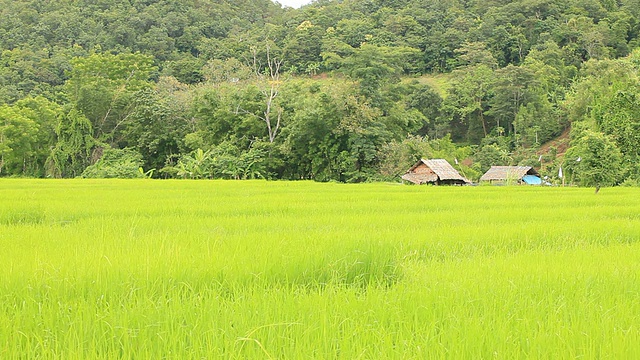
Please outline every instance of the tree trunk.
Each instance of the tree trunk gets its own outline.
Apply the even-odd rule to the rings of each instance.
[[[485,121],[483,114],[482,109],[480,109],[479,112],[480,119],[482,124],[484,135],[486,138],[487,134],[487,129]]]
[[[283,110],[277,104],[276,99],[279,95],[280,79],[280,69],[283,61],[271,56],[270,46],[267,41],[266,50],[268,74],[264,74],[261,69],[262,67],[258,59],[256,47],[252,49],[253,57],[253,63],[252,65],[256,81],[265,86],[260,90],[265,99],[266,108],[262,116],[255,114],[253,115],[265,122],[267,127],[269,142],[273,143],[278,133],[281,122],[282,114]],[[277,113],[277,118],[274,125],[272,115],[274,108]]]

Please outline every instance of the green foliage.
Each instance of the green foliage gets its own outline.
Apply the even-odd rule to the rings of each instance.
[[[54,98],[65,79],[64,73],[69,67],[67,55],[64,50],[51,54],[49,50],[44,48],[31,49],[24,45],[14,48],[0,47],[0,103],[12,103],[24,97],[41,95],[50,98]]]
[[[133,109],[128,121],[123,125],[119,145],[134,148],[143,156],[145,169],[160,169],[164,167],[166,159],[176,154],[188,151],[186,136],[193,128],[190,122],[191,117],[192,95],[187,86],[170,77],[162,77],[153,89],[147,89],[136,92],[132,105]]]
[[[204,64],[202,60],[194,57],[189,57],[185,56],[177,60],[167,61],[164,68],[164,73],[175,78],[182,83],[189,84],[196,84],[206,80],[202,72]]]
[[[206,152],[201,149],[198,149],[190,154],[182,155],[178,160],[176,166],[167,167],[160,170],[164,172],[175,173],[176,176],[191,179],[201,179],[206,178],[208,170],[207,166],[211,155],[209,151]]]
[[[630,169],[636,177],[640,174],[638,164],[640,160],[640,87],[630,88],[626,91],[620,91],[601,108],[597,117],[598,121],[599,127],[604,133],[610,135],[624,156],[626,162],[630,165],[636,167]]]
[[[585,130],[578,135],[565,155],[565,169],[572,175],[574,180],[582,186],[593,186],[597,189],[604,186],[610,186],[618,184],[622,181],[623,170],[622,155],[612,139],[600,133],[587,130]]]
[[[0,176],[7,174],[19,174],[24,170],[23,166],[26,166],[27,159],[34,155],[34,148],[37,142],[38,128],[36,123],[21,112],[19,108],[4,105],[0,107]]]
[[[574,85],[570,93],[569,91],[565,105],[568,109],[568,117],[571,122],[576,122],[584,120],[596,121],[598,116],[596,112],[614,97],[618,91],[625,91],[629,89],[634,89],[637,85],[637,72],[629,59],[622,59],[620,60],[606,60],[600,61],[592,60],[586,63],[580,73],[581,77]]]
[[[325,32],[321,27],[313,24],[309,21],[305,20],[296,27],[289,35],[285,42],[283,51],[283,55],[287,65],[294,66],[300,69],[311,70],[309,75],[316,75],[320,67],[319,65],[322,60],[321,55],[322,39]]]
[[[55,130],[57,141],[47,160],[47,175],[58,178],[65,177],[75,177],[80,175],[91,162],[91,155],[97,142],[92,135],[93,132],[91,122],[75,108],[66,108],[58,118]]]
[[[388,177],[392,172],[382,149],[400,147],[406,139],[428,136],[432,141],[449,137],[459,146],[446,150],[455,154],[469,144],[477,145],[476,164],[468,164],[477,172],[498,158],[490,145],[497,144],[510,162],[531,161],[537,149],[561,134],[569,125],[587,121],[594,130],[610,136],[622,153],[626,178],[639,178],[637,129],[638,103],[639,34],[637,1],[520,0],[504,2],[397,0],[318,1],[299,9],[283,8],[269,0],[207,1],[67,1],[50,3],[0,0],[0,101],[19,113],[11,127],[32,122],[36,125],[25,135],[5,141],[3,174],[37,176],[77,176],[98,159],[93,150],[109,146],[114,149],[132,148],[142,155],[145,169],[173,168],[183,156],[185,165],[197,149],[212,150],[229,146],[229,157],[251,163],[250,151],[265,161],[258,172],[264,177],[356,182]],[[217,174],[210,172],[186,177],[253,177],[238,169]],[[448,82],[436,90],[420,84],[436,78]],[[177,176],[175,172],[157,172],[155,176]]]
[[[241,151],[230,143],[223,143],[218,146],[206,151],[198,149],[189,154],[180,156],[175,165],[166,167],[160,171],[174,175],[180,178],[191,179],[233,179],[237,180],[256,179],[261,179],[267,176],[266,170],[267,160],[265,152],[258,148],[252,148],[247,151]]]
[[[495,119],[496,123],[496,127],[503,127],[507,130],[507,134],[512,132],[516,134],[518,130],[513,125],[522,106],[526,106],[530,101],[531,95],[530,88],[534,80],[532,72],[525,67],[510,65],[506,66],[506,67],[496,70],[494,74],[495,78],[492,85],[493,95],[489,103],[491,108],[487,113]]]
[[[126,178],[130,179],[137,178],[143,178],[145,175],[143,171],[140,171],[143,162],[141,155],[134,150],[130,149],[115,149],[107,147],[102,150],[102,156],[93,164],[86,168],[79,177],[86,178]]]
[[[463,68],[452,72],[455,76],[449,89],[442,108],[450,120],[452,129],[450,130],[454,139],[459,140],[464,139],[470,142],[475,143],[479,142],[481,138],[489,133],[490,127],[485,117],[486,110],[490,96],[491,83],[493,75],[492,69],[483,64]]]
[[[502,147],[495,143],[483,145],[476,153],[474,157],[477,162],[479,167],[478,169],[480,173],[485,173],[492,166],[502,166],[511,164],[511,159],[508,151]]]
[[[640,141],[638,134],[640,130],[638,119],[640,115],[640,88],[638,84],[640,66],[637,62],[638,53],[637,49],[631,56],[615,61],[590,61],[585,68],[586,75],[575,87],[577,92],[567,100],[570,107],[570,114],[574,119],[574,124],[578,124],[581,119],[585,125],[610,137],[623,155],[624,169],[629,177],[637,178],[639,173],[638,165]]]
[[[62,115],[62,107],[42,97],[28,97],[22,99],[15,103],[15,107],[19,109],[22,114],[33,121],[37,127],[37,134],[31,146],[31,155],[23,160],[23,165],[22,174],[24,175],[41,177],[46,175],[46,161],[50,154],[52,148],[56,147],[56,127],[58,122],[58,118]]]
[[[377,94],[381,87],[390,82],[397,82],[402,71],[403,64],[406,64],[406,60],[417,55],[417,49],[405,47],[392,48],[363,43],[359,48],[355,49],[352,55],[344,60],[343,67],[348,74],[359,81],[360,90],[363,95],[379,101],[377,98]]]
[[[131,104],[134,100],[137,92],[151,87],[150,78],[153,71],[153,58],[138,53],[113,55],[96,53],[86,57],[78,57],[71,60],[72,67],[66,86],[71,101],[79,111],[90,120],[94,132],[93,136],[102,141],[110,141],[117,140],[119,128],[127,121],[132,111]]]
[[[0,175],[45,176],[45,162],[57,140],[55,130],[58,119],[62,111],[60,106],[42,97],[28,97],[20,100],[12,106],[4,105],[0,106]]]

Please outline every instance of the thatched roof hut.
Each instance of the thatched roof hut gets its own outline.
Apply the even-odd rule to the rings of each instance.
[[[429,160],[421,159],[406,172],[402,177],[403,180],[416,184],[422,184],[429,183],[437,185],[445,184],[452,185],[462,185],[470,183],[469,181],[462,176],[444,159],[435,159]]]
[[[492,166],[480,179],[481,182],[501,183],[512,182],[520,184],[526,183],[529,184],[533,183],[540,184],[539,174],[536,170],[529,166]]]

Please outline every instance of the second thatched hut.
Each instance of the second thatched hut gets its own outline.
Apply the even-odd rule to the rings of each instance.
[[[540,185],[541,183],[540,175],[536,170],[529,166],[492,166],[480,179],[481,182],[486,182],[498,184],[519,184]]]

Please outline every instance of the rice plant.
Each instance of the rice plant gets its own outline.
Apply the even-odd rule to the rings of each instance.
[[[351,185],[304,182],[103,180],[31,180],[3,179],[0,186],[0,359],[146,358],[398,358],[629,358],[640,352],[640,191],[632,188],[605,189],[595,196],[590,189],[509,187],[427,187],[374,184]]]

